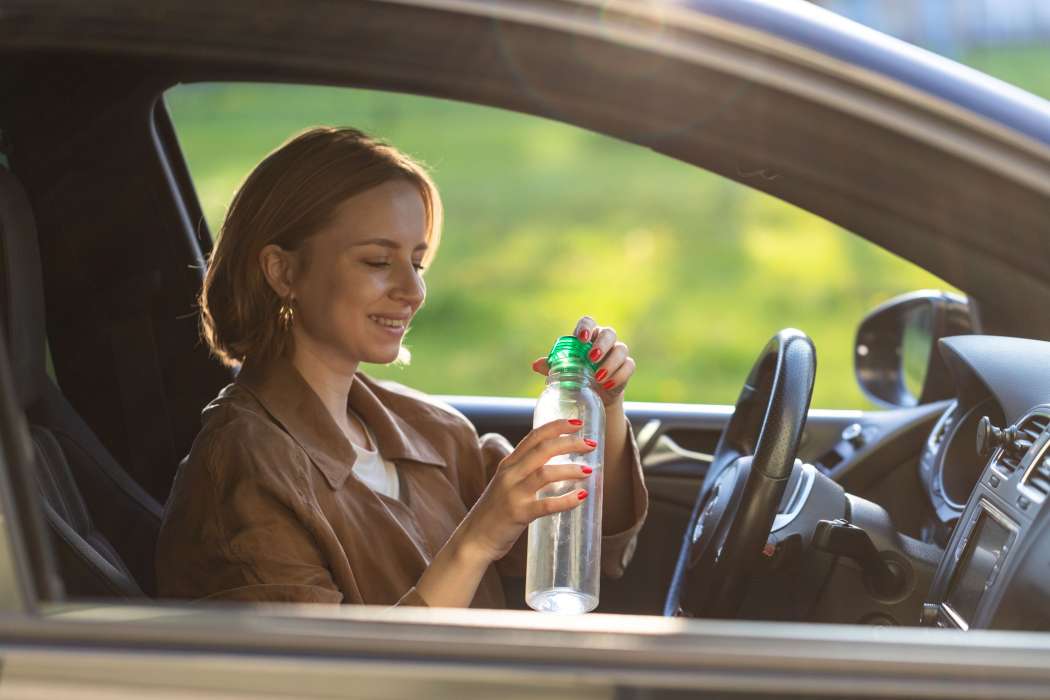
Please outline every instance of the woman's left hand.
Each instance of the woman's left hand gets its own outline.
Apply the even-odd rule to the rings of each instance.
[[[598,364],[595,376],[599,394],[606,407],[623,400],[623,396],[626,385],[635,370],[635,361],[629,354],[628,346],[617,338],[615,330],[610,327],[599,326],[592,317],[584,315],[577,323],[573,335],[585,342],[590,341],[593,345],[589,355],[590,360]],[[533,370],[545,376],[549,370],[545,355],[532,362]]]

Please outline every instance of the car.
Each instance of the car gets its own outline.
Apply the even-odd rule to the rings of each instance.
[[[717,697],[729,696],[1032,697],[1046,695],[1050,589],[1045,583],[1050,521],[1050,255],[1050,103],[808,5],[756,0],[633,3],[590,0],[363,0],[291,2],[8,0],[0,12],[0,126],[7,167],[0,169],[4,344],[0,348],[0,643],[4,690],[12,696],[435,697]],[[224,605],[154,599],[153,548],[171,478],[199,428],[199,410],[232,377],[200,344],[193,309],[211,239],[199,226],[205,215],[163,93],[174,85],[216,80],[362,87],[454,100],[542,117],[632,143],[742,184],[824,218],[926,270],[964,293],[920,289],[876,307],[855,329],[855,377],[876,410],[810,408],[817,367],[814,343],[788,320],[755,354],[735,407],[694,402],[627,402],[650,492],[650,513],[625,577],[603,582],[599,613],[571,618],[527,611],[308,605]],[[519,440],[531,427],[532,401],[515,397],[445,396],[479,428]]]

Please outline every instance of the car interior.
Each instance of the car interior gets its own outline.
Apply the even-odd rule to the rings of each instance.
[[[968,628],[1047,629],[1050,597],[1039,573],[1050,555],[1044,504],[1050,485],[1050,372],[1045,342],[984,333],[1014,334],[1033,301],[1001,314],[1001,300],[984,303],[949,293],[917,291],[873,309],[856,330],[856,379],[881,411],[810,409],[815,363],[807,336],[787,328],[760,349],[735,407],[645,404],[627,407],[640,449],[652,502],[632,563],[623,579],[603,582],[600,612],[629,614]],[[26,54],[0,72],[0,91],[20,97],[0,108],[0,241],[2,322],[18,405],[25,416],[42,508],[65,600],[144,601],[154,595],[153,551],[166,497],[181,457],[187,453],[199,426],[199,409],[233,378],[200,343],[194,305],[211,239],[162,93],[179,81],[256,77],[295,80],[279,72],[182,63],[134,63],[72,53]],[[467,399],[453,401],[481,432],[500,432],[516,443],[532,425],[529,402]],[[523,581],[507,579],[508,600],[524,609]],[[625,131],[605,114],[593,120],[611,132]],[[946,247],[914,256],[954,254]],[[1045,201],[1024,211],[1046,211]]]
[[[10,170],[0,172],[3,208],[4,291],[5,328],[18,329],[7,338],[20,406],[26,415],[33,444],[46,520],[51,530],[66,595],[72,598],[114,597],[128,599],[147,597],[153,590],[153,551],[162,516],[163,486],[156,480],[141,485],[117,460],[47,372],[47,318],[39,240],[33,210],[23,186]],[[603,605],[621,612],[656,613],[664,602],[651,594],[663,592],[656,582],[669,580],[678,549],[658,544],[661,532],[682,532],[699,486],[695,475],[714,448],[724,416],[690,416],[682,420],[650,410],[631,415],[645,456],[647,480],[653,495],[652,510],[633,565],[624,580],[607,584]],[[921,408],[862,426],[865,432],[850,439],[839,439],[846,426],[838,417],[811,416],[804,454],[826,473],[845,466],[856,472],[856,460],[846,459],[865,447],[876,451],[877,438],[886,433],[912,432],[896,440],[911,440],[902,457],[877,460],[890,466],[886,474],[864,474],[869,483],[859,483],[862,494],[878,488],[888,493],[898,490],[900,483],[917,487],[914,456],[939,412]],[[510,412],[487,419],[483,408],[460,404],[481,431],[499,430],[515,441],[524,436],[530,419],[529,411]],[[148,368],[138,370],[140,397],[108,396],[118,417],[127,420],[137,407],[152,406],[152,396],[164,396],[164,386],[142,387]],[[917,503],[889,498],[900,521],[917,527]],[[136,364],[155,364],[155,351],[109,359],[115,374],[123,359],[134,357]],[[142,347],[156,342],[149,317],[135,325],[149,336],[135,342]],[[111,348],[129,336],[120,319],[109,331]],[[152,462],[167,469],[169,485],[175,468],[174,450],[165,461]],[[80,387],[75,373],[70,391],[80,396],[92,396],[90,387]],[[106,320],[97,316],[91,321],[100,336]],[[173,436],[165,435],[167,445],[173,445]]]

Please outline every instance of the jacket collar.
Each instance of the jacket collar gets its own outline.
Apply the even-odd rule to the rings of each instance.
[[[249,360],[244,363],[235,381],[255,396],[265,409],[306,452],[334,490],[341,488],[350,474],[357,457],[355,449],[336,424],[319,397],[289,360],[281,356],[260,367]],[[447,468],[446,461],[412,424],[385,406],[376,393],[387,393],[361,372],[356,372],[347,403],[367,424],[374,434],[379,452],[383,458],[391,460],[407,460]]]

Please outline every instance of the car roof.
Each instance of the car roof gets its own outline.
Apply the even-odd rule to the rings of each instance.
[[[872,29],[803,0],[692,0],[686,4],[690,9],[759,30],[861,68],[877,73],[978,114],[1050,146],[1050,102],[1013,85],[939,55]]]

